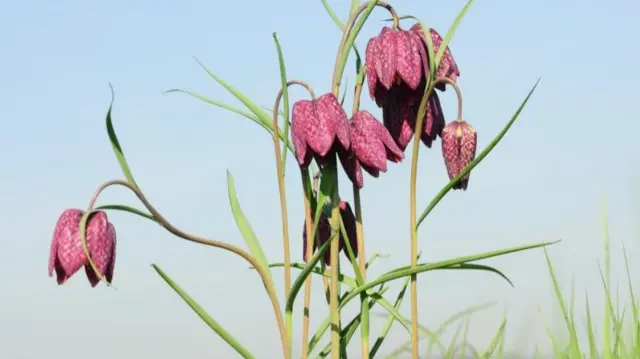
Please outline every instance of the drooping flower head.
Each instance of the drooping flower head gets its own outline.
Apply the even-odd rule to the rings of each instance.
[[[477,144],[477,132],[470,124],[465,121],[453,121],[445,126],[442,132],[442,152],[449,179],[451,180],[455,177],[470,163],[475,159]],[[470,172],[451,188],[458,189],[466,190],[469,182]]]
[[[383,123],[400,149],[404,151],[413,137],[421,99],[423,95],[423,90],[414,92],[404,92],[400,90],[389,93],[385,99],[383,107]],[[428,100],[422,127],[421,141],[430,149],[433,142],[440,134],[445,124],[445,120],[438,94],[433,91]]]
[[[99,281],[85,254],[80,236],[80,223],[84,212],[78,209],[67,209],[61,215],[56,225],[50,249],[49,266],[49,276],[52,276],[55,269],[58,285],[63,284],[83,266],[92,288],[97,285]],[[113,277],[116,254],[116,234],[114,226],[108,220],[106,213],[102,211],[96,211],[89,216],[86,227],[86,243],[90,256],[98,270],[105,278],[110,284]]]
[[[351,150],[347,156],[341,155],[340,159],[348,176],[355,185],[359,188],[363,188],[363,181],[362,168],[374,177],[378,177],[380,172],[387,172],[387,160],[394,162],[400,162],[404,157],[402,150],[398,147],[391,135],[384,125],[377,120],[368,111],[362,110],[355,113],[350,122]]]
[[[384,26],[379,35],[370,39],[366,47],[365,62],[368,85],[370,95],[380,108],[383,104],[385,95],[394,87],[405,85],[412,90],[416,90],[423,79],[422,59],[420,53],[420,38],[413,32]]]
[[[341,216],[350,245],[354,253],[354,256],[357,257],[358,250],[356,232],[356,220],[349,204],[344,201],[340,201],[339,205]],[[318,224],[318,227],[316,235],[316,239],[313,244],[313,252],[314,252],[331,238],[331,229],[328,216],[322,211]],[[303,258],[306,263],[309,259],[306,255],[307,238],[306,225],[303,225]],[[338,239],[339,243],[339,250],[343,252],[347,258],[349,258],[347,249],[345,243],[345,239],[341,232]],[[326,250],[323,255],[323,261],[326,266],[330,265],[330,250]]]
[[[320,164],[325,164],[338,151],[346,151],[350,149],[350,143],[348,117],[334,94],[329,93],[312,100],[300,100],[293,105],[292,112],[292,139],[299,165],[306,168],[314,157]]]

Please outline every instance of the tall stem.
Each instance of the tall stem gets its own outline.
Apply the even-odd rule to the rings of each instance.
[[[366,281],[366,268],[365,249],[363,228],[362,221],[362,210],[360,194],[360,190],[356,184],[353,184],[354,203],[355,207],[356,225],[356,230],[358,249],[358,258],[359,270],[362,277],[363,285]],[[369,359],[369,301],[366,294],[362,292],[361,297],[361,343],[362,359]],[[358,113],[363,82],[366,74],[363,72],[355,86],[352,114]],[[363,71],[364,69],[359,70]]]
[[[270,278],[265,268],[250,254],[239,248],[224,242],[212,239],[205,238],[189,234],[175,227],[158,212],[146,198],[142,192],[137,186],[121,180],[113,180],[104,183],[98,188],[91,199],[88,207],[88,211],[92,211],[99,196],[102,191],[111,186],[119,185],[127,188],[135,194],[151,215],[153,220],[171,233],[185,240],[226,250],[238,255],[247,261],[259,274],[270,298],[278,326],[285,359],[291,359],[290,345],[287,337],[284,319],[282,313],[274,285]]]
[[[278,111],[283,92],[281,88],[275,100],[273,111],[273,137],[279,193],[282,221],[283,240],[284,264],[285,298],[288,298],[291,286],[290,251],[289,241],[288,220],[286,193],[284,179],[279,133],[278,118]],[[301,86],[307,89],[313,98],[316,98],[310,86],[304,82],[296,80],[287,81],[287,87],[296,84]],[[291,328],[288,328],[289,340],[291,336]]]
[[[305,258],[311,258],[313,250],[313,244],[316,238],[310,238],[313,232],[313,220],[311,211],[311,207],[308,196],[310,189],[306,187],[310,184],[309,178],[309,171],[301,168],[304,194],[303,192],[305,215],[305,225],[307,237],[307,241],[305,251]],[[305,285],[303,323],[302,348],[302,359],[308,359],[308,348],[309,344],[308,340],[309,334],[310,301],[311,293],[312,276],[308,275],[305,281]]]
[[[331,215],[332,239],[330,246],[330,262],[331,268],[330,273],[331,277],[330,286],[330,295],[331,333],[331,353],[332,359],[340,359],[340,316],[338,298],[339,300],[339,257],[340,225],[341,217],[339,206],[339,195],[337,173],[337,164],[335,160],[325,170],[334,171],[334,181],[333,191],[331,195],[331,204],[332,208]]]

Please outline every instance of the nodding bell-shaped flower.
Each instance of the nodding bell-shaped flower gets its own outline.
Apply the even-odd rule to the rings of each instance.
[[[362,110],[355,113],[350,122],[351,147],[352,149],[346,156],[341,154],[339,157],[348,176],[355,185],[359,188],[363,188],[363,180],[362,167],[373,177],[378,177],[381,172],[387,172],[387,160],[398,163],[404,159],[404,155],[402,151],[395,142],[391,135],[382,123],[377,120],[367,111]]]
[[[436,73],[436,78],[440,78],[444,77],[448,78],[455,83],[460,74],[460,71],[448,46],[443,53],[440,64]],[[434,55],[438,52],[443,40],[440,34],[434,29],[429,30],[434,49]],[[424,32],[420,24],[418,23],[411,27],[410,31],[420,37],[422,45],[426,51],[427,46]],[[440,83],[435,86],[441,91],[445,91],[445,84]],[[427,66],[428,68],[428,61]]]
[[[78,209],[67,209],[61,215],[56,225],[50,249],[49,266],[49,276],[52,277],[55,269],[58,284],[62,285],[83,266],[91,286],[95,287],[100,281],[90,264],[84,251],[80,233],[80,224],[84,212]],[[89,253],[97,269],[110,284],[113,277],[116,254],[116,234],[114,226],[108,220],[106,213],[101,211],[96,211],[89,216],[86,227],[86,242]]]
[[[423,95],[424,86],[421,86],[420,90],[412,93],[400,91],[390,92],[385,99],[383,107],[383,123],[401,150],[405,151],[406,147],[413,137],[421,99]],[[437,93],[432,92],[428,100],[425,116],[423,120],[422,128],[421,141],[429,148],[431,148],[433,141],[440,135],[445,123],[444,115],[442,109]]]
[[[384,27],[378,36],[371,38],[367,44],[365,56],[365,62],[369,93],[372,99],[374,99],[380,108],[383,104],[386,94],[393,88],[404,85],[411,90],[416,90],[423,80],[422,58],[420,52],[421,40],[414,32],[388,27]]]
[[[442,152],[447,170],[450,181],[455,177],[470,163],[475,159],[477,144],[477,132],[470,124],[465,121],[458,120],[450,123],[445,126],[442,132]],[[469,182],[470,172],[452,187],[455,190],[459,189],[466,190]]]
[[[356,220],[349,204],[344,201],[340,201],[339,205],[340,211],[346,234],[349,238],[349,242],[355,257],[357,257],[358,251],[356,232]],[[331,238],[331,229],[329,219],[325,213],[323,212],[320,217],[316,235],[316,239],[313,244],[313,252],[314,252]],[[303,225],[303,258],[306,263],[309,259],[306,255],[307,238],[306,225]],[[339,249],[349,258],[347,249],[345,244],[345,240],[341,232],[338,239],[339,241]],[[323,261],[325,265],[330,266],[330,250],[328,249],[323,255]]]
[[[329,93],[312,100],[300,100],[293,105],[292,112],[292,138],[298,162],[301,167],[306,168],[314,157],[321,164],[326,164],[330,158],[338,151],[348,151],[350,147],[349,126],[347,115],[334,94]]]

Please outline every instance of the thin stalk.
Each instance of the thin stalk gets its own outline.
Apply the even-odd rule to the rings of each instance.
[[[345,53],[350,48],[353,43],[351,36],[352,31],[355,27],[357,18],[370,6],[378,6],[383,7],[389,11],[392,16],[394,23],[394,28],[398,28],[399,24],[399,19],[397,14],[393,8],[388,4],[382,1],[377,1],[373,1],[365,2],[354,11],[345,25],[343,31],[343,36],[340,43],[336,59],[332,81],[332,92],[337,98],[338,96],[341,79],[347,57]],[[363,24],[357,24],[361,27]]]
[[[365,252],[364,235],[362,221],[362,210],[360,194],[360,190],[356,184],[353,184],[354,203],[355,207],[357,241],[358,247],[358,259],[359,269],[363,284],[366,282],[366,265]],[[361,343],[362,359],[369,359],[369,333],[370,329],[369,318],[369,302],[365,293],[361,293]],[[363,67],[360,71],[358,78],[361,81],[357,81],[354,92],[353,114],[357,113],[359,109],[360,99],[362,90],[362,86],[365,74]]]
[[[331,331],[331,353],[332,359],[340,359],[341,350],[340,341],[340,315],[338,299],[339,293],[338,287],[339,281],[339,248],[340,218],[338,182],[336,175],[334,186],[331,196],[331,204],[332,208],[331,217],[331,224],[333,235],[339,237],[333,239],[331,243],[330,252],[331,277],[330,286],[330,293]],[[337,171],[337,163],[333,161],[330,170]]]
[[[302,351],[302,359],[308,359],[308,349],[309,345],[308,341],[310,322],[309,324],[312,276],[310,274],[305,281],[304,307],[303,320]],[[310,183],[309,178],[309,172],[305,169],[301,170],[303,183],[304,192],[303,196],[304,200],[306,233],[308,237],[312,235],[313,227],[313,221],[311,211],[311,206],[307,194],[310,190],[306,188]],[[307,237],[307,241],[305,251],[305,258],[311,258],[313,249],[313,245],[315,238],[311,239]]]
[[[280,202],[282,220],[283,240],[284,264],[285,298],[288,298],[291,285],[290,252],[289,240],[287,207],[286,194],[283,171],[283,166],[280,145],[278,121],[278,112],[280,103],[283,93],[283,89],[280,89],[275,101],[273,112],[273,132],[274,148],[276,160],[276,165]],[[286,83],[286,87],[296,84],[301,86],[307,89],[313,98],[315,98],[313,91],[307,83],[296,80],[291,80]],[[288,339],[291,340],[291,329],[288,325]]]
[[[158,212],[146,198],[140,189],[135,185],[122,180],[111,180],[100,185],[91,199],[88,208],[92,211],[99,196],[102,191],[111,186],[119,185],[127,188],[134,193],[149,212],[155,221],[168,231],[176,236],[191,242],[197,243],[223,249],[238,255],[250,263],[250,265],[256,269],[265,287],[272,304],[279,330],[285,359],[290,359],[291,357],[289,341],[287,339],[286,327],[274,285],[267,272],[253,256],[241,249],[230,244],[220,241],[197,236],[187,233],[179,229],[174,226]]]
[[[421,101],[416,122],[413,147],[410,180],[410,216],[411,250],[411,266],[416,267],[418,256],[416,204],[417,174],[417,168],[420,145],[420,137],[424,120],[428,105],[428,99],[438,83],[444,82],[454,87],[458,98],[458,120],[461,121],[462,105],[462,98],[460,90],[456,84],[447,78],[440,78],[435,81],[428,81],[424,95]],[[411,303],[411,311],[412,333],[411,339],[412,343],[412,359],[419,359],[419,336],[417,284],[417,274],[411,275],[411,289],[410,293]],[[430,78],[429,74],[425,73],[426,78]]]

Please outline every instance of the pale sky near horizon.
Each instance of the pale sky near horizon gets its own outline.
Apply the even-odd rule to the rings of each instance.
[[[157,263],[260,359],[282,357],[274,317],[258,278],[242,260],[230,254],[181,241],[154,224],[127,214],[109,212],[119,237],[114,286],[91,289],[82,271],[60,287],[47,274],[48,251],[54,226],[64,208],[85,208],[99,183],[122,176],[105,132],[104,118],[110,99],[109,82],[115,87],[114,124],[137,181],[155,206],[179,228],[245,247],[228,205],[226,170],[232,172],[241,205],[271,261],[281,261],[281,228],[272,141],[264,130],[244,118],[181,94],[162,94],[172,88],[188,89],[241,108],[240,104],[197,65],[193,56],[261,106],[271,107],[280,84],[277,57],[271,34],[277,31],[284,53],[289,77],[308,81],[319,95],[328,91],[340,33],[319,1],[161,1],[60,2],[0,0],[0,157],[3,169],[0,178],[0,229],[0,358],[7,359],[140,357],[144,358],[233,358],[236,354],[211,332],[149,266]],[[640,6],[632,0],[541,0],[536,2],[480,0],[473,5],[450,45],[461,71],[459,82],[464,94],[464,117],[478,130],[480,150],[500,131],[540,76],[541,83],[516,124],[485,162],[473,171],[468,192],[451,192],[426,220],[419,234],[425,262],[540,241],[564,240],[549,249],[566,297],[575,276],[579,328],[583,328],[585,290],[599,325],[603,306],[598,261],[602,262],[602,198],[606,196],[612,241],[613,275],[626,299],[626,280],[620,252],[623,241],[631,258],[639,256],[638,232],[640,163],[637,112],[640,55],[637,50]],[[515,283],[515,289],[493,274],[438,271],[420,276],[420,324],[433,328],[460,309],[494,300],[497,305],[472,317],[468,337],[472,345],[485,349],[508,310],[507,348],[530,356],[536,344],[549,349],[537,304],[558,333],[563,330],[541,249],[481,262],[499,268]],[[389,171],[376,180],[366,174],[363,198],[367,252],[392,255],[376,263],[369,278],[409,262],[408,184],[410,154],[404,164],[389,164]],[[391,1],[401,15],[413,14],[444,34],[465,1]],[[421,149],[418,200],[420,211],[447,181],[438,141],[431,150]],[[288,157],[287,192],[293,259],[301,260],[302,196],[294,157]],[[367,39],[378,33],[388,15],[381,9],[376,9],[357,40],[363,52]],[[315,278],[311,328],[320,324],[326,314],[319,280]],[[99,202],[139,205],[124,189],[107,190]],[[397,322],[381,353],[388,353],[409,337]],[[454,91],[441,95],[447,121],[456,118]],[[383,310],[377,307],[372,322],[373,339],[384,325]],[[328,2],[345,20],[349,0]],[[362,106],[380,118],[382,113],[364,93]],[[341,183],[342,198],[353,198],[345,176]],[[281,299],[283,294],[281,269],[273,269]],[[343,321],[349,321],[357,309],[355,303],[345,311]],[[353,62],[348,63],[347,87],[353,85]],[[640,264],[631,262],[636,284],[640,279]],[[298,333],[302,322],[300,307],[294,320]],[[292,100],[305,97],[298,88],[291,91]],[[387,296],[393,302],[399,286],[397,282]],[[409,316],[408,295],[400,312]],[[301,344],[296,339],[293,352],[298,356]]]

